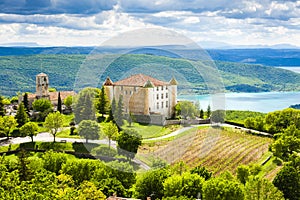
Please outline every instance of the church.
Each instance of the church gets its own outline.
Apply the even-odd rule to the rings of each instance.
[[[49,79],[48,75],[44,73],[41,73],[36,76],[36,92],[31,94],[28,94],[28,100],[30,107],[31,107],[34,100],[42,98],[48,99],[51,101],[52,105],[57,106],[59,92],[55,91],[56,92],[49,92]],[[74,96],[77,94],[73,91],[60,91],[60,95],[62,102],[69,96]]]
[[[155,117],[151,121],[154,122],[155,120],[160,124],[162,120],[169,119],[175,116],[175,111],[174,109],[177,102],[177,81],[173,77],[169,82],[165,82],[143,74],[136,74],[124,79],[114,82],[108,77],[107,78],[103,85],[106,93],[111,103],[114,97],[117,102],[122,94],[124,106],[124,114],[132,114],[137,117],[137,121],[143,121],[138,119],[143,119],[143,116],[150,116]],[[156,117],[160,119],[154,119]]]

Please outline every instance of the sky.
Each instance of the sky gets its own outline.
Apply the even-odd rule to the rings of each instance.
[[[96,46],[112,37],[128,31],[146,28],[165,28],[182,34],[200,44],[206,44],[259,45],[291,44],[300,47],[300,1],[294,0],[280,0],[276,1],[264,0],[144,0],[0,0],[0,44],[19,43],[36,43],[43,46]]]

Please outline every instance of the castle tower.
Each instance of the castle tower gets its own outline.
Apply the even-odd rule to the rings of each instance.
[[[177,103],[177,87],[178,83],[174,77],[169,81],[170,86],[169,87],[170,101],[170,105],[169,116],[174,116],[175,114],[175,106]]]
[[[108,97],[110,101],[111,103],[112,101],[114,96],[113,87],[113,83],[112,81],[108,76],[103,84],[105,92]]]
[[[49,85],[49,80],[48,76],[44,73],[41,73],[36,76],[36,97],[39,98],[45,98],[49,97],[49,93],[48,89]]]

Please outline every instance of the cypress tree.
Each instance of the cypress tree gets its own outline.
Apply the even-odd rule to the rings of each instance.
[[[62,102],[60,94],[60,91],[58,94],[58,99],[57,108],[57,112],[58,110],[61,114],[62,112]]]
[[[0,95],[0,116],[4,116],[5,115],[4,104],[3,100],[4,100],[3,96]]]
[[[17,112],[15,117],[18,124],[18,127],[21,127],[22,126],[29,121],[28,116],[25,110],[24,104],[21,102],[19,105]]]
[[[102,113],[102,118],[107,112],[107,106],[108,102],[107,97],[104,90],[104,86],[103,88],[102,86],[99,98],[98,107],[98,111],[101,115]]]
[[[210,105],[208,105],[207,112],[207,118],[210,118],[211,114],[211,109]]]
[[[120,128],[123,124],[123,97],[121,94],[118,101],[118,103],[116,111],[115,120],[116,122],[119,127]]]
[[[116,112],[116,102],[114,97],[110,106],[109,113],[109,115],[106,121],[108,122],[112,121],[115,122],[114,117],[114,116]]]
[[[23,103],[26,110],[27,111],[29,111],[29,106],[28,97],[28,93],[25,93],[23,97]]]

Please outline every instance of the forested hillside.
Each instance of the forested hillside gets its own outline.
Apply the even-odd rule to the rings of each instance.
[[[7,56],[0,56],[0,83],[0,92],[2,95],[11,96],[15,95],[17,91],[24,92],[26,91],[31,92],[35,92],[35,77],[38,73],[43,72],[49,74],[50,85],[58,90],[72,90],[75,82],[78,71],[82,65],[87,63],[87,60],[94,60],[90,63],[96,70],[104,67],[103,61],[98,57],[74,54],[70,55],[62,54],[41,54],[37,55]],[[114,82],[133,73],[142,73],[150,75],[162,80],[169,81],[174,76],[178,79],[180,92],[182,93],[187,92],[187,87],[196,93],[203,93],[207,92],[206,85],[196,69],[188,61],[183,59],[149,55],[124,55],[114,60],[106,69],[99,79],[100,85],[108,75]],[[258,65],[235,63],[216,61],[215,63],[222,77],[227,91],[240,91],[247,92],[270,91],[277,91],[300,90],[300,75],[286,70]]]

